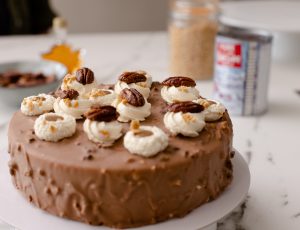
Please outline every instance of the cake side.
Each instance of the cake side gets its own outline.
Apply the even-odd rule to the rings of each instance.
[[[210,153],[204,154],[193,154],[181,162],[170,166],[166,159],[165,166],[145,168],[138,170],[109,170],[81,168],[58,164],[33,156],[18,144],[10,144],[11,159],[10,163],[11,173],[14,184],[30,202],[42,209],[56,215],[97,225],[104,224],[108,226],[121,228],[128,227],[134,227],[161,221],[174,217],[183,216],[200,205],[216,198],[230,183],[232,179],[232,171],[228,149],[221,144]],[[14,143],[13,138],[10,143]]]

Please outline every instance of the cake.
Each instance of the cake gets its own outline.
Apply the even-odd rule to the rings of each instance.
[[[195,82],[188,78],[172,77],[161,83],[151,81],[150,77],[144,71],[128,72],[122,74],[118,81],[124,81],[124,89],[119,89],[123,85],[118,82],[119,88],[116,94],[111,85],[101,85],[97,96],[106,97],[106,105],[102,105],[100,100],[91,100],[91,90],[95,98],[95,87],[85,87],[85,84],[94,84],[93,73],[88,69],[80,70],[72,77],[63,83],[65,89],[56,92],[51,100],[44,96],[23,100],[21,110],[14,114],[9,124],[8,137],[10,158],[9,166],[13,184],[30,203],[45,211],[58,216],[95,225],[103,225],[116,228],[127,228],[147,225],[186,215],[199,206],[215,199],[229,186],[232,180],[232,123],[226,110],[218,103],[203,98],[194,90]],[[106,132],[99,130],[99,137],[92,132],[96,127],[108,127]],[[139,87],[149,87],[149,93],[139,93]],[[113,99],[111,105],[107,104],[107,94]],[[49,109],[49,103],[53,104],[54,111]],[[134,111],[138,111],[139,115],[135,118]],[[47,110],[43,111],[44,103]]]

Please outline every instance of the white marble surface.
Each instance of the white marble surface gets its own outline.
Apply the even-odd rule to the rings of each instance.
[[[233,117],[234,131],[234,145],[248,161],[252,177],[251,185],[247,202],[225,221],[218,224],[218,229],[243,230],[280,230],[284,229],[295,230],[300,229],[300,183],[298,177],[300,173],[300,62],[296,63],[273,63],[271,74],[269,96],[269,112],[259,117]],[[162,80],[168,76],[168,49],[166,33],[123,33],[115,34],[73,35],[69,39],[73,46],[86,48],[85,65],[93,69],[99,81],[112,83],[123,70],[144,69],[150,72],[156,80]],[[40,36],[30,37],[0,37],[0,62],[20,59],[38,59],[41,52],[54,43],[51,37]],[[0,99],[0,146],[4,146],[6,142],[5,125],[15,108],[9,108],[1,103],[4,98]],[[202,95],[209,97],[211,95],[212,81],[198,82]],[[0,229],[10,229],[0,225]],[[299,94],[295,93],[298,88]]]

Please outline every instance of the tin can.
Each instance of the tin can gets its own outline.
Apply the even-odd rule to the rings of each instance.
[[[220,30],[216,38],[215,46],[214,79],[214,90],[213,95],[214,99],[221,102],[228,110],[231,115],[238,115],[242,116],[263,114],[267,109],[268,101],[267,97],[268,93],[268,84],[271,56],[272,35],[266,31],[254,30],[240,28],[222,25]]]

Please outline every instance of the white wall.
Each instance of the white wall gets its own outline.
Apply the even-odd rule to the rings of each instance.
[[[168,15],[168,0],[51,0],[53,9],[60,15],[67,19],[69,28],[69,32],[81,33],[92,32],[104,32],[129,31],[162,30],[166,28]]]

